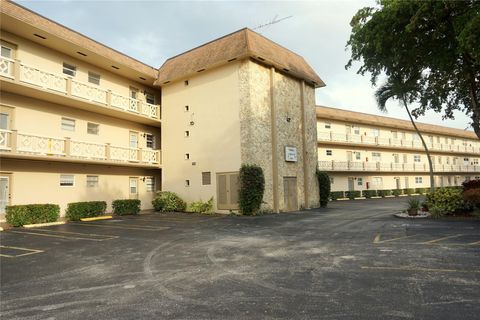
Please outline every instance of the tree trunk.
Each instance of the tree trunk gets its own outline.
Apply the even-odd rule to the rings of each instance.
[[[435,187],[434,184],[433,164],[432,163],[429,150],[425,142],[421,133],[417,127],[406,102],[405,98],[402,98],[402,101],[407,112],[411,122],[414,127],[416,132],[420,138],[426,153],[429,165],[430,181],[430,192],[433,193]]]

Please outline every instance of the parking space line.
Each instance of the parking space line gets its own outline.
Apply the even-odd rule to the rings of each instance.
[[[447,236],[440,238],[424,242],[420,243],[421,244],[432,244],[443,240],[448,239],[459,237],[463,235],[464,234],[456,234],[458,235]]]
[[[383,240],[381,242],[381,234],[378,234],[375,238],[373,242],[373,243],[377,244],[390,242],[402,239],[411,238],[417,236],[417,234],[408,236],[404,236],[391,239]]]
[[[475,241],[477,242],[470,243],[467,245],[480,245],[480,241]]]
[[[418,272],[429,272],[450,273],[480,273],[480,270],[471,270],[451,269],[429,268],[404,267],[385,267],[365,266],[361,266],[361,269],[367,270],[390,271],[397,271]]]
[[[61,235],[38,232],[34,232],[18,231],[11,230],[7,232],[22,234],[26,234],[40,236],[57,238],[70,239],[84,240],[97,241],[101,241],[115,239],[119,237],[117,236],[104,236],[104,239],[93,238],[83,237]]]
[[[24,251],[30,251],[28,252],[16,255],[2,254],[0,254],[1,257],[5,257],[12,258],[20,257],[44,252],[44,250],[33,249],[18,247],[8,246],[0,245],[0,248],[4,248],[9,249]]]
[[[75,232],[67,231],[55,230],[38,228],[34,230],[36,231],[40,231],[54,233],[68,234],[86,236],[97,237],[95,236],[104,238],[107,237],[112,237],[119,238],[119,236],[107,235],[109,236],[102,234],[87,233]]]
[[[85,224],[79,223],[70,223],[73,225],[91,227],[96,227],[114,229],[125,229],[132,230],[153,231],[158,231],[162,230],[171,229],[168,227],[132,227],[124,226],[100,224],[86,223]]]

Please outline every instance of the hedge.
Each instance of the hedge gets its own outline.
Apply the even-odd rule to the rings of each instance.
[[[77,221],[82,218],[86,218],[99,216],[105,214],[107,203],[104,201],[92,201],[88,202],[80,202],[70,203],[67,205],[66,216],[67,219],[73,221]]]
[[[382,197],[389,196],[392,194],[392,190],[378,190],[378,195]]]
[[[152,202],[153,207],[156,211],[167,212],[185,212],[187,205],[185,201],[179,197],[175,192],[162,191],[157,193],[157,194]]]
[[[259,211],[263,198],[265,187],[265,180],[262,168],[256,165],[249,165],[243,164],[240,169],[239,176],[239,208],[241,213],[247,215],[252,215]]]
[[[331,181],[330,183],[330,178],[327,172],[317,170],[316,173],[317,181],[318,179],[319,191],[320,207],[327,207],[327,205],[329,200]]]
[[[340,198],[344,198],[345,196],[343,191],[332,191],[334,192],[330,192],[330,197],[332,200],[336,200]]]
[[[364,197],[368,199],[373,197],[377,196],[377,190],[363,190],[363,192],[362,193]]]
[[[191,213],[203,213],[208,214],[212,213],[213,209],[213,197],[211,197],[207,202],[199,201],[195,201],[191,203],[187,206],[186,212]]]
[[[426,203],[429,210],[433,217],[439,217],[450,214],[462,209],[464,205],[464,202],[461,189],[442,188],[438,188],[432,193],[428,193],[426,197]]]
[[[396,197],[400,196],[402,193],[402,189],[396,189],[392,190],[392,195],[394,195]]]
[[[351,191],[346,191],[345,194],[346,197],[352,200],[355,198],[357,198],[361,196],[361,191],[355,190]]]
[[[6,207],[6,219],[9,224],[15,227],[21,226],[27,224],[31,224],[53,222],[57,221],[59,217],[60,211],[60,207],[55,204],[30,204],[28,205],[15,205]]]
[[[426,193],[427,189],[425,188],[416,188],[415,190],[417,194],[418,194],[422,195]]]
[[[122,215],[137,214],[140,210],[141,201],[137,199],[122,199],[118,200],[114,200],[112,203],[113,213],[116,215]]]
[[[415,193],[415,189],[413,188],[407,188],[403,189],[403,194],[410,195],[414,194]]]

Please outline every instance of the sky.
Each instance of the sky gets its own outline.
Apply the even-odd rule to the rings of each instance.
[[[353,15],[364,6],[376,6],[375,0],[342,1],[338,0],[308,1],[134,1],[72,1],[68,0],[54,1],[37,0],[16,2],[34,11],[106,45],[154,67],[158,68],[168,58],[245,27],[254,28],[282,18],[286,19],[255,30],[275,42],[303,56],[328,86],[316,90],[316,104],[320,105],[398,118],[408,120],[407,112],[394,100],[387,103],[388,113],[384,114],[377,109],[374,97],[375,88],[370,83],[369,75],[362,76],[355,74],[361,64],[355,64],[352,68],[345,70],[350,54],[346,46],[351,30],[349,23]],[[419,117],[417,121],[462,129],[469,128],[470,118],[459,112],[454,113],[455,120],[443,120],[441,115],[428,111],[425,116]]]

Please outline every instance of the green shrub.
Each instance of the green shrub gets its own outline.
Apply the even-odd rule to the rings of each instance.
[[[240,169],[239,176],[239,208],[241,213],[247,215],[252,215],[259,211],[262,201],[264,193],[265,185],[265,180],[262,168],[258,166],[254,165],[249,165],[243,164]]]
[[[122,199],[118,200],[114,200],[112,203],[113,213],[116,215],[124,215],[137,214],[140,210],[141,201],[137,199]]]
[[[463,193],[463,197],[465,201],[474,206],[480,207],[480,188],[473,188],[469,189],[466,189]]]
[[[187,205],[185,201],[179,197],[176,193],[172,192],[165,191],[157,192],[157,193],[152,203],[153,206],[156,211],[165,212],[185,212]]]
[[[378,190],[378,195],[382,197],[389,196],[392,194],[392,190]]]
[[[416,193],[421,195],[425,194],[427,189],[425,188],[416,188],[415,191]]]
[[[213,197],[212,197],[206,202],[201,201],[196,201],[189,204],[186,211],[190,213],[211,213],[213,210]]]
[[[91,201],[89,202],[81,202],[69,203],[67,207],[66,214],[66,219],[73,221],[77,221],[82,218],[86,218],[99,216],[105,214],[106,209],[107,205],[105,201]]]
[[[392,191],[392,195],[394,195],[396,197],[400,196],[402,193],[402,189],[393,189]]]
[[[373,197],[377,196],[377,190],[363,190],[362,193],[365,198],[369,199]]]
[[[345,194],[346,197],[352,200],[356,198],[361,196],[361,192],[357,190],[352,190],[354,191],[346,191]]]
[[[403,189],[403,194],[410,195],[414,194],[415,193],[415,189],[413,188],[407,188]]]
[[[464,202],[461,189],[440,188],[431,193],[426,194],[426,203],[429,209],[429,211],[432,215],[441,215],[450,214],[464,207]]]
[[[332,191],[334,192],[330,192],[330,198],[333,200],[338,200],[336,199],[344,198],[345,197],[344,192],[345,191]]]
[[[31,224],[53,222],[57,221],[60,213],[60,206],[53,204],[31,204],[27,205],[22,205],[6,206],[6,219],[9,224],[16,227],[21,226],[27,224]]]
[[[327,207],[329,199],[331,186],[330,179],[330,178],[327,172],[321,171],[320,172],[317,168],[316,175],[318,181],[319,189],[320,203],[320,207]]]

